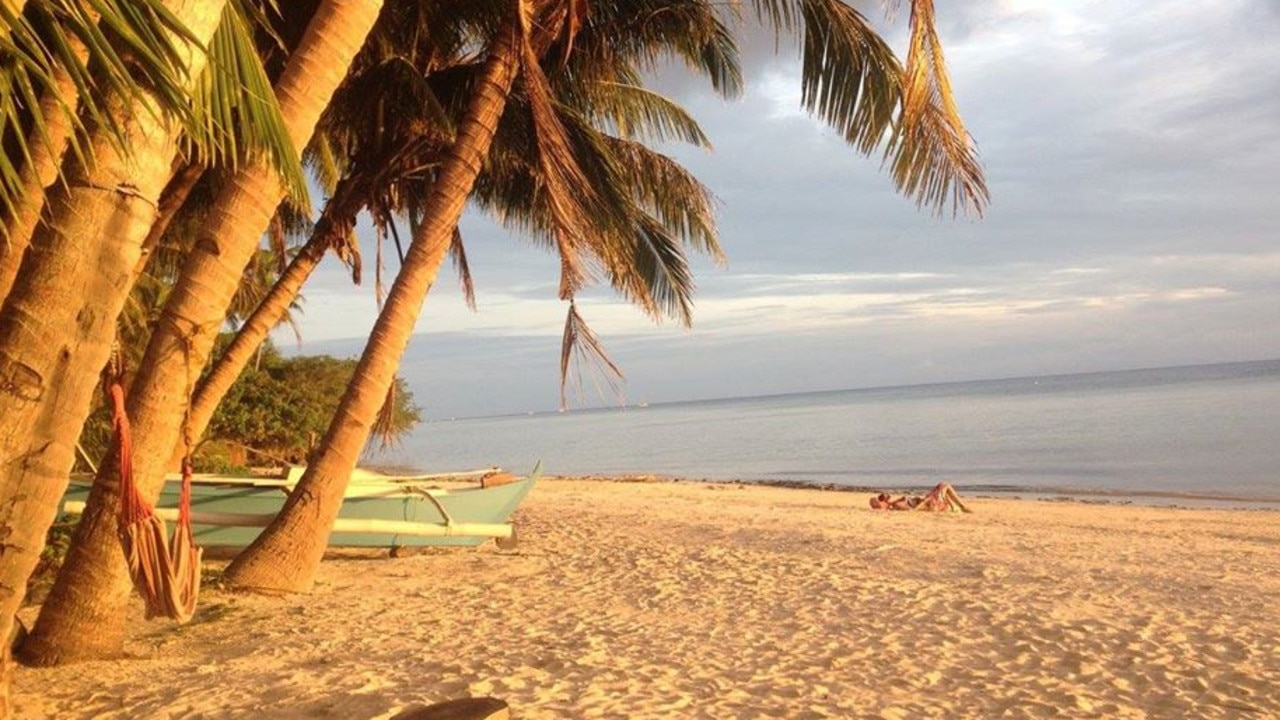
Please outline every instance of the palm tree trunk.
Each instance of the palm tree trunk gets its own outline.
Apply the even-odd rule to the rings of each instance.
[[[56,178],[63,154],[69,143],[73,125],[69,113],[74,111],[74,107],[68,108],[63,104],[73,105],[78,94],[75,82],[64,66],[60,65],[53,72],[50,86],[41,98],[39,112],[44,119],[44,134],[36,133],[26,141],[31,153],[21,172],[22,192],[11,217],[5,219],[3,235],[0,239],[0,303],[6,297],[11,289],[24,253],[29,244],[45,201],[45,190]],[[87,57],[87,49],[75,39],[71,39],[76,55],[82,58]]]
[[[427,219],[413,241],[349,385],[322,442],[319,455],[313,458],[300,482],[273,523],[225,570],[224,581],[237,588],[273,592],[300,592],[310,588],[327,543],[329,531],[341,505],[349,477],[368,438],[375,417],[384,402],[426,296],[450,247],[452,236],[488,150],[518,68],[519,28],[513,23],[503,29],[491,45],[484,72],[472,98],[454,144],[432,188],[424,214]]]
[[[307,280],[338,236],[344,235],[354,227],[358,208],[353,206],[350,182],[345,179],[340,182],[308,242],[302,247],[214,363],[212,368],[200,383],[192,400],[187,426],[194,441],[202,436],[220,402],[248,364],[255,356],[263,341],[284,316]],[[180,445],[175,451],[176,456],[183,451]]]
[[[165,466],[181,437],[184,414],[196,379],[202,371],[244,270],[284,193],[279,178],[262,162],[243,167],[217,197],[210,218],[185,261],[181,277],[171,293],[131,387],[128,408],[134,435],[134,472],[142,496],[154,503],[163,486]],[[129,581],[114,528],[119,505],[118,483],[110,462],[101,469],[63,567],[22,652],[23,660],[35,664],[52,664],[118,653],[123,632],[123,605]],[[381,0],[326,0],[318,8],[277,85],[277,96],[291,139],[299,151],[309,140],[319,117],[375,21],[381,6]],[[105,641],[88,643],[89,635]]]
[[[142,244],[142,257],[135,271],[135,278],[143,273],[152,254],[192,191],[207,169],[205,165],[195,162],[182,162],[175,171],[165,188],[158,203],[157,219]]]
[[[105,129],[96,129],[89,139],[94,165],[85,168],[70,156],[64,182],[53,185],[46,197],[46,222],[39,223],[0,314],[0,464],[0,537],[4,537],[4,552],[0,554],[0,638],[8,638],[13,620],[65,488],[74,457],[74,445],[89,409],[99,370],[106,362],[116,319],[126,299],[142,240],[155,217],[155,206],[176,150],[176,129],[151,96],[141,93],[113,100],[108,112],[129,139],[129,155],[123,157]],[[175,2],[172,11],[195,37],[207,43],[221,17],[222,3]],[[197,77],[206,59],[203,52],[175,37],[174,43],[188,55],[188,76]]]

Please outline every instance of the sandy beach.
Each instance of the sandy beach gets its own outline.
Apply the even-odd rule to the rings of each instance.
[[[865,494],[724,484],[550,480],[540,483],[519,512],[521,548],[435,551],[390,560],[385,553],[339,553],[325,562],[313,594],[281,599],[232,594],[210,586],[192,623],[182,627],[141,620],[141,604],[134,606],[127,659],[51,669],[19,669],[14,686],[19,718],[389,718],[408,708],[458,697],[491,695],[510,702],[514,718],[1275,718],[1280,709],[1280,513],[972,498],[973,515],[871,511]]]

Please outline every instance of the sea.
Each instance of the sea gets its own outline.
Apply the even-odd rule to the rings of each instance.
[[[541,462],[544,473],[557,475],[658,476],[697,480],[734,480],[838,486],[863,490],[917,490],[945,479],[963,494],[1076,499],[1163,505],[1216,506],[1280,509],[1280,359],[1264,361],[803,393],[424,422],[396,448],[377,456],[377,462],[428,470],[499,467],[522,472]]]

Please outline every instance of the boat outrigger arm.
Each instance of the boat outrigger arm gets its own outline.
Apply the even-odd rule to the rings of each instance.
[[[425,490],[414,487],[410,487],[405,490],[417,496],[421,496],[429,500],[438,511],[444,520],[444,526],[447,528],[455,527],[455,523],[449,513],[439,499],[430,492]]]
[[[445,518],[445,523],[431,523],[396,520],[349,518],[336,518],[332,529],[332,533],[400,535],[422,537],[488,537],[506,540],[514,537],[514,526],[508,523],[459,523],[453,521],[437,499],[424,492]],[[267,527],[275,515],[191,511],[191,524],[242,527]],[[167,522],[176,522],[179,510],[173,508],[155,508],[154,515]],[[64,506],[64,512],[71,514],[82,514],[85,506],[84,501],[68,501]]]

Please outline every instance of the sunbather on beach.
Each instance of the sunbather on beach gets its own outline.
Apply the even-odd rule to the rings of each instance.
[[[884,492],[871,499],[870,504],[873,509],[898,510],[927,510],[940,512],[945,511],[971,513],[972,511],[964,505],[955,489],[948,482],[940,482],[929,492],[922,496],[916,495],[912,496],[906,495],[894,499]]]

